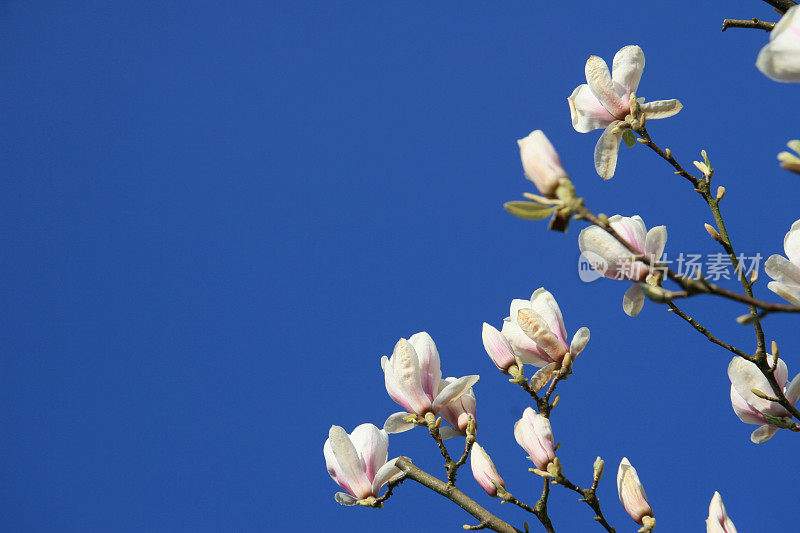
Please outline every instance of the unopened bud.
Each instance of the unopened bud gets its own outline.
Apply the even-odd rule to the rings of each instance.
[[[725,187],[723,186],[719,186],[717,190],[716,196],[716,200],[719,201],[724,198],[726,191]]]
[[[775,341],[771,341],[771,349],[772,355],[776,358],[780,357],[779,356],[779,351],[777,343]]]
[[[598,456],[594,463],[593,468],[593,481],[598,482],[602,477],[604,469],[604,461]]]
[[[706,230],[713,239],[718,242],[723,243],[723,242],[722,238],[718,232],[714,227],[707,223],[705,223],[704,226]]]
[[[750,314],[745,314],[736,318],[737,323],[744,325],[748,325],[753,323],[754,319],[754,317]]]
[[[750,283],[751,285],[755,283],[758,279],[759,275],[759,273],[757,269],[755,269],[751,271],[750,278]]]
[[[703,173],[704,176],[708,176],[710,173],[710,168],[704,163],[697,161],[693,161],[694,166]]]
[[[760,390],[756,388],[750,388],[751,392],[758,397],[767,400],[772,400],[774,399],[770,397]]]
[[[643,294],[650,300],[656,303],[666,303],[672,300],[673,296],[672,292],[664,289],[662,287],[654,286],[644,283],[639,283]]]

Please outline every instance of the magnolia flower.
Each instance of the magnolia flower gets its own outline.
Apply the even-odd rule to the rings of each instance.
[[[412,336],[407,340],[401,338],[396,344],[391,358],[382,357],[381,364],[384,373],[386,389],[391,398],[407,410],[393,414],[385,421],[384,428],[388,433],[396,433],[412,429],[416,424],[405,419],[411,415],[423,416],[427,413],[437,414],[445,407],[469,391],[472,386],[479,380],[479,376],[471,375],[455,379],[442,385],[439,353],[429,333],[421,332]]]
[[[505,490],[505,482],[499,474],[490,457],[478,443],[474,443],[471,451],[470,460],[472,472],[475,479],[484,490],[492,497],[497,497],[498,486]]]
[[[342,505],[353,505],[359,500],[378,496],[381,488],[395,476],[402,472],[395,466],[396,458],[387,462],[388,452],[388,436],[386,432],[369,423],[365,423],[356,427],[349,436],[341,426],[332,426],[329,431],[329,437],[325,442],[323,449],[327,469],[330,476],[345,492],[335,493],[335,500]]]
[[[508,369],[513,365],[517,364],[513,349],[503,334],[492,326],[484,322],[482,332],[482,337],[484,348],[496,366],[505,374],[509,374]]]
[[[529,407],[524,410],[522,418],[514,424],[514,435],[518,444],[529,454],[528,458],[541,470],[547,470],[547,465],[555,460],[555,444],[550,421],[546,418]]]
[[[474,426],[473,431],[477,427],[476,418],[476,398],[473,390],[471,387],[459,397],[439,410],[439,415],[453,428],[443,427],[440,428],[440,435],[446,439],[459,435],[464,436],[467,431],[469,420],[472,419]],[[453,377],[448,377],[440,382],[440,392],[457,379]]]
[[[791,303],[800,306],[800,220],[796,220],[784,238],[784,250],[788,259],[776,254],[769,257],[765,264],[765,272],[776,281],[768,282],[768,288]]]
[[[709,506],[709,515],[706,521],[707,529],[707,533],[737,533],[735,526],[728,516],[719,492],[715,492],[713,497]]]
[[[757,59],[756,66],[764,74],[775,81],[790,82],[800,82],[800,9],[793,5],[784,15],[770,33],[770,42],[761,49]]]
[[[602,276],[614,279],[622,279],[638,282],[645,282],[653,269],[643,262],[633,259],[633,253],[616,239],[599,226],[590,226],[580,232],[578,242],[582,254]],[[628,217],[614,215],[608,219],[612,229],[626,241],[635,250],[637,255],[646,257],[652,262],[660,261],[667,239],[667,231],[665,226],[658,226],[648,230],[640,216]],[[640,285],[634,284],[623,296],[623,310],[630,316],[637,316],[644,304],[644,295]]]
[[[768,395],[772,394],[772,388],[768,381],[755,364],[740,357],[734,357],[728,367],[728,376],[731,382],[730,396],[733,410],[743,422],[761,426],[751,434],[751,441],[755,443],[761,443],[770,439],[780,428],[769,422],[765,416],[779,417],[791,417],[790,413],[782,406],[777,403],[761,398],[752,392],[753,388]],[[800,373],[787,385],[788,369],[783,360],[779,359],[774,371],[775,379],[782,388],[785,396],[792,404],[796,403],[800,395]]]
[[[563,168],[559,156],[550,142],[541,130],[535,130],[526,137],[517,141],[519,146],[522,163],[526,178],[534,183],[539,192],[545,197],[554,198],[556,189],[561,179],[568,179],[568,175]]]
[[[642,525],[644,517],[648,516],[653,517],[653,511],[648,502],[643,486],[639,480],[636,470],[632,466],[627,458],[623,458],[618,469],[617,483],[619,499],[626,511],[636,523]]]
[[[513,299],[510,306],[510,316],[505,318],[501,332],[521,362],[541,367],[554,362],[559,366],[567,352],[571,353],[573,359],[584,349],[589,339],[589,330],[585,327],[580,328],[574,335],[570,344],[566,342],[567,337],[563,319],[560,309],[552,294],[543,288],[539,288],[533,294],[530,300]]]
[[[641,114],[646,119],[657,119],[670,117],[678,113],[682,108],[682,104],[677,100],[663,100],[644,103],[644,98],[636,99],[635,93],[638,87],[645,63],[644,53],[639,46],[631,45],[622,48],[615,54],[611,73],[604,60],[596,56],[592,56],[587,60],[585,71],[587,83],[577,87],[568,99],[573,127],[577,132],[584,133],[597,129],[605,129],[595,148],[594,157],[595,167],[599,175],[605,179],[613,177],[617,161],[618,152],[624,129],[630,126],[634,119]]]

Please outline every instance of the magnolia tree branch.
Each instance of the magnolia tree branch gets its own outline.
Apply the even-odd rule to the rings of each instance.
[[[721,340],[710,333],[708,329],[703,326],[698,322],[680,309],[673,302],[668,302],[669,310],[686,321],[699,332],[708,338],[709,341],[722,347],[736,355],[754,363],[754,358],[750,355],[739,349]]]
[[[760,29],[769,32],[773,29],[776,23],[762,21],[756,18],[749,19],[751,20],[729,19],[724,19],[722,29],[723,32],[730,28],[741,28]]]
[[[454,502],[479,521],[482,528],[502,533],[523,533],[523,532],[497,517],[469,497],[453,485],[440,480],[415,466],[409,458],[400,456],[394,464],[404,473],[406,478],[413,480]]]
[[[783,14],[789,9],[798,3],[791,0],[762,0],[766,3],[774,7],[777,12]]]

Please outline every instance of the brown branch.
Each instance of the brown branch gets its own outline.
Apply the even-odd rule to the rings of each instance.
[[[587,489],[583,489],[571,482],[560,472],[553,480],[553,482],[577,493],[582,496],[581,501],[585,502],[595,513],[595,519],[601,526],[605,528],[608,533],[616,533],[615,528],[610,525],[605,518],[602,512],[599,501],[596,494],[599,477],[594,481],[591,488]]]
[[[699,332],[705,336],[706,336],[709,341],[722,347],[738,356],[743,358],[754,363],[754,358],[743,351],[723,341],[711,334],[708,329],[703,326],[691,317],[681,310],[673,303],[668,302],[669,310],[686,321]]]
[[[762,0],[766,3],[774,7],[776,12],[783,14],[789,9],[798,3],[791,0]]]
[[[741,28],[760,29],[769,32],[773,29],[776,23],[769,22],[758,20],[756,17],[749,20],[731,19],[724,19],[722,29],[723,32],[730,28]]]
[[[499,533],[521,533],[523,532],[492,514],[453,485],[444,482],[417,467],[406,457],[399,457],[394,465],[405,473],[406,477],[415,481],[452,501],[478,520],[483,527]]]

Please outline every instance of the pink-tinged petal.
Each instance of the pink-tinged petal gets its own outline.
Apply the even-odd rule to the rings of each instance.
[[[516,322],[516,313],[513,318],[505,318],[501,333],[509,342],[514,352],[521,362],[539,367],[541,367],[553,362],[544,351],[540,349],[536,343],[525,334]]]
[[[777,426],[769,425],[765,425],[756,429],[751,435],[751,442],[758,444],[765,442],[771,439],[779,429]]]
[[[550,363],[536,371],[529,381],[529,385],[535,392],[539,392],[552,378],[556,370],[556,363]]]
[[[355,505],[358,500],[352,496],[346,493],[342,492],[337,492],[334,497],[335,501],[340,504],[346,506],[350,506]]]
[[[594,162],[596,171],[600,177],[606,180],[613,177],[616,169],[618,154],[623,133],[618,128],[618,124],[615,122],[607,126],[596,145],[594,153]]]
[[[517,323],[524,333],[535,342],[540,349],[545,352],[550,360],[556,362],[561,361],[568,350],[566,343],[561,341],[556,335],[551,332],[547,323],[540,315],[531,309],[521,309],[518,314]]]
[[[482,337],[484,348],[491,359],[498,368],[505,373],[507,373],[508,368],[517,363],[511,346],[507,339],[494,327],[484,322],[482,332]]]
[[[642,525],[644,516],[653,516],[653,512],[648,502],[644,488],[639,479],[636,471],[627,458],[623,458],[619,466],[617,479],[618,495],[621,502],[626,511],[636,523]]]
[[[404,411],[400,412],[394,413],[387,418],[382,428],[389,434],[401,433],[412,429],[417,426],[412,422],[408,422],[404,420],[410,413]]]
[[[554,197],[555,191],[559,184],[559,180],[569,178],[563,167],[560,158],[550,142],[541,130],[535,130],[526,137],[517,141],[519,146],[522,163],[526,178],[533,182],[541,194],[548,197]]]
[[[766,274],[776,281],[789,286],[796,286],[800,287],[800,267],[782,256],[776,254],[769,257],[764,266]]]
[[[389,375],[390,368],[396,387],[402,395],[401,399],[391,397],[410,412],[418,414],[423,414],[430,410],[431,402],[422,387],[422,380],[418,357],[413,345],[405,339],[400,339],[394,349],[393,354],[385,369],[385,375]],[[391,393],[387,379],[387,391]]]
[[[640,81],[645,64],[645,59],[643,51],[639,46],[633,45],[622,47],[615,55],[612,65],[612,79],[626,89],[627,94],[636,92]]]
[[[641,109],[647,119],[661,119],[670,117],[675,115],[682,110],[683,107],[681,102],[676,99],[672,99],[668,100],[659,100],[641,104]]]
[[[646,254],[647,236],[647,231],[645,223],[639,215],[631,217],[623,217],[619,215],[615,215],[609,218],[609,222],[612,228],[630,244],[642,255]]]
[[[800,220],[796,220],[787,233],[784,240],[784,249],[788,259],[800,268]]]
[[[432,412],[437,413],[445,406],[459,398],[463,394],[467,393],[473,385],[475,385],[480,379],[478,375],[470,375],[459,378],[452,382],[446,385],[436,397],[433,403]]]
[[[652,228],[646,233],[644,250],[647,257],[655,261],[660,260],[664,250],[667,239],[667,229],[664,225]]]
[[[530,308],[537,313],[546,321],[551,332],[557,336],[562,343],[566,346],[567,342],[567,336],[563,318],[560,308],[555,299],[550,292],[541,287],[537,289],[532,295],[530,302]]]
[[[800,306],[800,287],[793,285],[789,285],[774,281],[767,284],[768,289],[793,304],[793,305]]]
[[[514,435],[517,442],[529,455],[529,459],[533,461],[537,468],[545,471],[548,464],[555,459],[555,448],[553,435],[549,420],[529,407],[523,413],[523,417],[514,424]]]
[[[626,291],[623,297],[623,310],[628,316],[635,317],[640,313],[643,307],[645,298],[641,285],[637,283],[635,283]]]
[[[800,82],[800,9],[793,5],[784,15],[770,33],[770,41],[759,53],[756,64],[757,68],[768,77],[776,81],[787,82]]]
[[[324,442],[323,452],[327,470],[331,478],[342,488],[350,493],[353,492],[334,454],[330,444],[330,437]]]
[[[728,516],[726,509],[723,503],[719,492],[715,492],[709,507],[709,515],[706,522],[707,526],[707,533],[737,533],[735,526]]]
[[[800,397],[800,373],[793,378],[793,379],[787,386],[784,394],[789,401],[793,404],[797,402]]]
[[[367,478],[371,481],[380,467],[386,463],[388,455],[388,435],[386,431],[378,429],[376,426],[370,423],[365,423],[356,427],[350,435],[350,439],[358,454],[364,467]]]
[[[789,413],[777,403],[758,397],[751,390],[756,389],[768,395],[773,391],[770,384],[755,364],[739,357],[734,357],[728,367],[728,376],[735,390],[742,399],[759,412],[773,416],[785,416]],[[776,380],[781,384],[785,383],[788,372],[783,361],[779,359],[775,374]]]
[[[627,96],[624,92],[624,88],[617,88],[606,63],[603,59],[597,56],[591,56],[587,61],[585,68],[586,79],[590,89],[597,99],[612,115],[621,120],[629,113],[630,108]]]
[[[761,425],[765,424],[766,420],[762,413],[758,411],[745,401],[738,393],[733,385],[731,385],[730,396],[732,407],[735,413],[741,421],[748,424]]]
[[[385,356],[381,358],[381,366],[384,373],[386,391],[392,399],[408,411],[414,411],[410,403],[406,398],[405,390],[400,385],[397,381],[393,369],[393,365],[391,360]]]
[[[371,481],[367,478],[363,462],[350,438],[344,429],[339,426],[331,426],[329,433],[329,438],[330,448],[337,463],[342,477],[349,487],[341,486],[357,498],[365,498],[371,495]]]
[[[420,368],[422,387],[429,398],[432,401],[436,394],[438,385],[442,375],[440,367],[440,359],[438,351],[432,338],[427,332],[420,332],[411,336],[408,341],[414,348],[417,354]]]
[[[616,119],[599,101],[586,83],[577,87],[568,99],[572,124],[575,130],[581,133],[584,133],[598,129],[604,129]]]
[[[590,330],[586,327],[581,327],[574,335],[571,341],[570,346],[570,352],[573,359],[583,351],[589,340],[590,336]]]
[[[478,483],[491,497],[497,497],[497,485],[505,489],[505,482],[500,476],[490,457],[478,443],[474,443],[472,449],[470,457],[471,468],[474,478]]]
[[[401,470],[395,466],[397,459],[396,457],[382,465],[378,471],[377,471],[373,481],[372,492],[374,496],[378,496],[381,488],[394,477],[402,474]]]
[[[470,388],[459,397],[443,407],[439,410],[438,414],[461,435],[465,435],[470,418],[474,421],[477,421],[476,412],[476,399],[473,388]],[[439,390],[443,392],[448,385],[457,381],[455,377],[450,377],[440,382]]]

